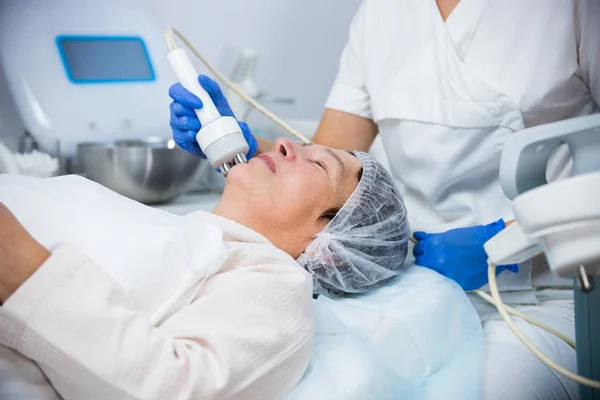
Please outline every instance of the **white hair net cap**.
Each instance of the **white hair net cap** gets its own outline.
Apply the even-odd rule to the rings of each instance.
[[[328,294],[362,293],[384,284],[404,270],[404,262],[408,251],[409,231],[405,205],[393,179],[383,166],[371,156],[363,152],[352,152],[363,164],[362,176],[355,190],[335,216],[307,247],[297,260],[313,277],[313,293]]]

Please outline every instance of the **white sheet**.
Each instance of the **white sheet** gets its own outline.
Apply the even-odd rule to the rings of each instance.
[[[483,351],[481,323],[465,293],[453,282],[430,270],[414,265],[404,274],[382,288],[362,296],[332,299],[321,297],[314,302],[316,319],[316,338],[313,359],[309,368],[299,385],[287,395],[286,400],[305,399],[413,399],[478,399]]]
[[[48,380],[37,364],[11,349],[0,346],[0,399],[13,400],[60,400],[59,396],[52,387]]]

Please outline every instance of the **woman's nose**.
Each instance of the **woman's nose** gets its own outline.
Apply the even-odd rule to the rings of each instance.
[[[295,161],[297,153],[296,144],[289,139],[285,138],[280,138],[276,140],[275,146],[275,150],[281,154],[286,160],[291,161]]]

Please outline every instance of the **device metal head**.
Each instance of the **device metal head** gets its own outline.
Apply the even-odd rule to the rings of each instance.
[[[227,162],[220,165],[219,169],[222,175],[226,177],[231,169],[232,168],[237,165],[245,163],[249,162],[248,161],[246,155],[243,153],[237,153],[234,157],[231,162]]]

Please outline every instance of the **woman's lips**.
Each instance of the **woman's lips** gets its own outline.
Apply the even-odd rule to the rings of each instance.
[[[274,161],[270,156],[263,154],[262,154],[257,157],[257,158],[261,159],[272,171],[274,174],[276,171],[276,165]]]

